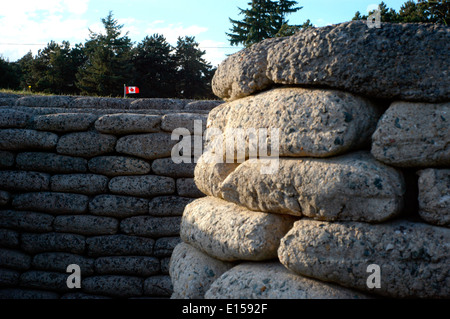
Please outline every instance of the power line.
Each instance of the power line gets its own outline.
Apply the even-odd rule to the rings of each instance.
[[[0,43],[0,45],[8,45],[15,46],[13,45],[20,46],[26,46],[30,45],[39,46],[44,46],[48,44],[49,43]],[[200,48],[207,49],[242,49],[245,47],[207,47],[199,46]]]
[[[36,45],[43,46],[41,45],[46,45],[48,44],[38,43],[0,43],[0,45],[19,45],[17,46],[22,45]]]

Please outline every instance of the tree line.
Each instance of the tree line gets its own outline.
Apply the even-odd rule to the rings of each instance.
[[[239,15],[243,16],[242,20],[229,19],[232,25],[229,33],[226,33],[229,39],[230,45],[243,45],[247,47],[268,38],[288,36],[292,35],[302,29],[314,27],[308,18],[303,24],[297,25],[293,25],[286,19],[287,15],[297,12],[303,8],[298,6],[298,2],[290,0],[252,0],[246,9],[239,8]],[[408,0],[403,4],[398,12],[391,8],[388,8],[384,1],[380,3],[378,9],[380,12],[381,22],[402,23],[433,23],[442,24],[448,26],[450,22],[450,0],[419,0],[416,2],[412,0]],[[363,16],[358,10],[352,20],[367,20],[374,10]]]
[[[163,35],[157,34],[147,36],[137,45],[133,44],[127,33],[122,35],[123,24],[121,26],[110,11],[107,17],[101,20],[104,27],[104,33],[96,33],[90,30],[89,39],[83,44],[77,44],[72,47],[68,41],[64,41],[60,44],[52,41],[34,57],[30,51],[16,62],[10,62],[0,59],[0,87],[19,90],[31,87],[32,91],[54,94],[108,96],[123,96],[123,84],[138,86],[140,90],[139,97],[152,98],[171,98],[202,99],[213,98],[210,82],[215,70],[203,57],[205,51],[200,50],[195,38],[189,36],[179,37],[175,47],[171,46]]]
[[[382,1],[377,8],[380,12],[381,22],[400,23],[431,23],[442,24],[448,26],[450,22],[450,0],[418,0],[418,2],[408,0],[403,4],[398,12],[391,8],[388,8],[386,4]],[[375,10],[368,12],[368,15],[362,15],[358,10],[352,20],[367,20],[369,15],[373,14]]]
[[[162,35],[156,34],[146,37],[135,46],[127,34],[122,35],[123,25],[119,25],[111,11],[108,16],[102,20],[105,30],[104,34],[90,31],[89,39],[83,44],[78,44],[73,47],[66,40],[59,44],[52,41],[34,57],[30,52],[16,62],[11,63],[0,58],[0,88],[21,89],[31,86],[34,91],[55,94],[74,94],[108,96],[121,96],[124,83],[140,87],[139,97],[184,98],[205,99],[214,98],[211,88],[211,82],[215,69],[202,57],[206,52],[201,50],[194,37],[179,37],[175,47],[171,46]],[[291,35],[302,29],[314,27],[308,19],[302,25],[291,25],[286,17],[302,9],[295,0],[252,0],[246,9],[239,8],[239,15],[243,16],[241,20],[230,19],[231,27],[227,35],[231,45],[241,45],[248,47],[265,39]],[[400,23],[421,22],[448,25],[450,21],[450,0],[407,0],[397,12],[381,1],[379,9],[382,22]],[[358,10],[352,20],[366,20],[374,11],[362,16]]]

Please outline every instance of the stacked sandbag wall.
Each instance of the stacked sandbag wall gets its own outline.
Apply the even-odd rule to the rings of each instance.
[[[171,159],[171,148],[179,141],[170,139],[174,128],[184,128],[192,131],[194,120],[205,122],[209,110],[220,102],[214,101],[195,101],[168,99],[128,99],[57,96],[28,96],[2,95],[0,102],[0,298],[34,299],[39,298],[167,298],[173,293],[168,271],[168,265],[172,250],[179,241],[179,225],[184,207],[194,199],[203,196],[195,186],[193,178],[195,162],[176,164]],[[75,271],[69,265],[79,265],[80,288],[76,286]]]
[[[382,23],[380,28],[371,28],[363,22],[355,21],[327,27],[306,29],[290,37],[265,40],[231,56],[220,65],[213,80],[214,93],[228,102],[215,107],[209,114],[207,128],[215,131],[207,141],[207,146],[195,169],[195,183],[206,196],[187,205],[182,216],[180,232],[182,242],[175,247],[169,268],[174,290],[172,298],[261,298],[283,299],[336,298],[450,298],[450,76],[450,31],[448,27],[429,24],[396,24]],[[249,132],[279,130],[278,136],[268,134],[262,141],[270,148],[277,147],[278,157],[253,156],[256,142],[248,135],[241,139],[241,154],[236,136],[239,129]],[[229,145],[235,146],[232,161],[224,156]],[[268,170],[267,164],[274,164],[275,169]]]

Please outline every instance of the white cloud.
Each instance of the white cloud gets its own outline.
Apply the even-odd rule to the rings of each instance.
[[[165,20],[156,20],[150,23],[152,24],[150,25],[154,25],[161,24],[165,23]]]
[[[98,22],[93,23],[89,25],[88,29],[93,32],[99,34],[104,33],[104,27],[102,23],[103,22],[98,21]]]
[[[319,18],[315,20],[314,26],[317,27],[327,26],[332,25],[332,23],[321,18]]]
[[[89,0],[41,0],[37,1],[33,0],[18,0],[16,1],[5,1],[2,5],[2,11],[0,14],[0,29],[2,32],[0,35],[0,53],[12,61],[19,59],[30,50],[35,54],[41,49],[51,40],[59,42],[65,40],[69,40],[73,45],[76,42],[81,42],[88,36],[87,21],[80,16],[87,11]],[[25,44],[36,44],[34,45],[23,45]]]
[[[155,27],[155,21],[146,29],[146,33],[150,35],[157,33],[163,35],[170,44],[175,45],[177,41],[178,37],[191,36],[197,36],[204,32],[208,31],[208,28],[194,25],[187,27],[183,27],[181,23],[175,24],[170,24],[164,27]],[[164,23],[157,20],[158,24]]]
[[[368,5],[366,10],[367,12],[367,13],[371,11],[377,10],[379,9],[379,5],[377,4],[372,4]]]
[[[90,0],[38,0],[40,1],[32,0],[18,0],[14,1],[3,1],[2,6],[2,16],[8,16],[6,15],[14,16],[18,14],[23,15],[32,15],[38,12],[48,13],[52,14],[66,12],[72,14],[77,14],[79,15],[84,13],[87,11],[88,5]]]
[[[85,13],[87,12],[89,0],[64,0],[64,4],[67,8],[69,12],[80,15]]]
[[[227,58],[227,54],[233,54],[241,49],[233,47],[232,50],[227,43],[210,40],[205,40],[199,42],[199,46],[202,51],[205,51],[205,55],[203,57],[206,61],[210,62],[213,67],[218,66],[221,62]]]
[[[124,26],[122,30],[122,34],[125,35],[128,31],[128,37],[133,38],[139,37],[141,35],[140,28],[137,26],[138,22],[136,19],[132,18],[120,18],[118,19],[117,19],[119,24]]]

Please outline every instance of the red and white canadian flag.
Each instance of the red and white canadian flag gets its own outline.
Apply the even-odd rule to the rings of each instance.
[[[126,89],[126,94],[138,94],[139,92],[139,88],[135,86],[127,86]]]

